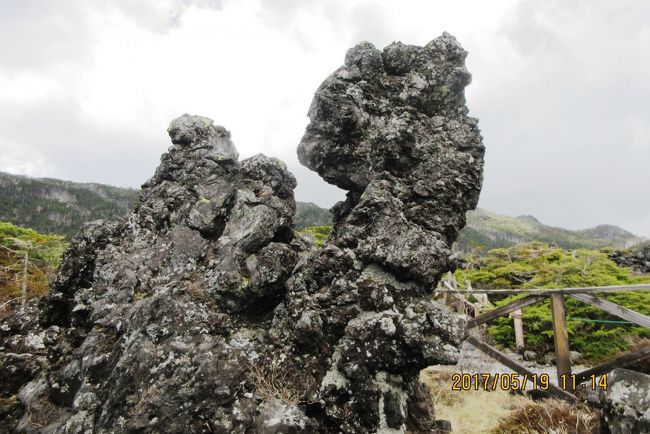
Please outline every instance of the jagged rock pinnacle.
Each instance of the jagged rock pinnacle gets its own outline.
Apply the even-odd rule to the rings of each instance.
[[[320,85],[309,111],[310,123],[298,148],[299,159],[329,182],[348,190],[347,199],[334,207],[334,229],[322,249],[311,248],[292,235],[295,178],[281,161],[258,154],[241,162],[228,132],[205,117],[184,115],[170,122],[171,145],[151,179],[144,184],[135,211],[119,221],[87,223],[70,244],[42,309],[32,308],[0,322],[2,343],[24,342],[20,357],[1,352],[0,374],[19,373],[18,379],[2,386],[2,397],[17,395],[3,410],[5,425],[18,432],[115,433],[308,433],[435,432],[435,415],[428,389],[418,381],[419,371],[430,364],[455,362],[465,333],[464,321],[429,298],[439,276],[454,266],[451,245],[464,224],[465,212],[476,205],[481,185],[484,150],[476,120],[467,116],[463,90],[470,80],[464,65],[465,52],[451,35],[445,34],[422,47],[393,43],[381,51],[365,41],[347,52],[345,63]]]
[[[168,131],[173,144],[183,146],[187,146],[193,148],[209,148],[211,151],[210,157],[222,160],[237,160],[239,155],[230,138],[230,133],[223,127],[213,125],[213,121],[209,118],[198,116],[191,116],[186,114],[171,121]]]

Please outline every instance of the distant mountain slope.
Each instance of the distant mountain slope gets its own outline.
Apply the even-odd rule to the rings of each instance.
[[[467,212],[467,227],[461,231],[458,241],[458,247],[462,250],[466,250],[472,245],[484,245],[486,249],[510,246],[535,240],[541,241],[567,249],[584,248],[619,247],[630,246],[642,240],[631,233],[617,226],[609,225],[600,225],[593,228],[582,230],[571,230],[545,225],[532,216],[526,216],[512,217],[500,215],[481,209]]]
[[[33,178],[0,172],[0,220],[27,227],[46,233],[57,233],[70,237],[76,234],[84,222],[100,219],[113,219],[124,215],[133,209],[138,199],[138,190],[91,183],[79,183],[48,178]],[[309,226],[331,225],[331,212],[312,203],[297,202],[296,206],[295,225],[297,230]]]
[[[571,230],[545,225],[532,216],[512,217],[496,214],[480,208],[467,213],[467,225],[460,233],[457,246],[461,250],[467,251],[473,245],[483,246],[486,250],[502,247],[508,247],[532,241],[540,241],[567,249],[585,248],[596,249],[603,247],[613,247],[617,248],[628,247],[641,243],[645,239],[637,237],[633,234],[617,226],[611,225],[600,225],[593,228],[582,230]],[[331,215],[328,210],[323,209],[312,203],[298,203],[295,221],[298,228],[331,224]]]
[[[0,220],[32,228],[40,232],[61,234],[72,237],[84,222],[102,218],[110,219],[120,217],[133,209],[138,199],[138,190],[91,183],[78,183],[47,178],[32,178],[8,174],[0,172]],[[575,231],[544,225],[532,216],[509,217],[480,209],[467,212],[467,227],[461,231],[458,241],[458,249],[467,250],[473,245],[484,246],[486,250],[499,247],[505,247],[536,240],[570,249],[576,248],[629,247],[642,241],[633,234],[616,226],[602,225],[589,229]],[[331,225],[331,212],[310,202],[297,202],[294,220],[297,231],[308,226]]]
[[[332,225],[332,216],[329,210],[322,208],[315,204],[310,202],[296,202],[296,212],[294,218],[294,224],[296,229],[299,230],[311,226],[315,226]]]
[[[91,183],[79,183],[46,178],[33,178],[8,174],[0,172],[0,221],[7,221],[15,224],[32,228],[40,232],[61,234],[70,237],[77,233],[81,225],[85,222],[102,218],[115,218],[123,215],[133,209],[138,197],[138,190],[121,188]]]

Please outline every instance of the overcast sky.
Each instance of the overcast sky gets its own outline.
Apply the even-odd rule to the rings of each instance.
[[[295,150],[307,123],[306,113],[316,87],[343,62],[346,49],[365,39],[381,48],[395,40],[422,46],[445,30],[453,34],[470,53],[466,63],[474,78],[466,92],[471,115],[478,117],[486,146],[485,182],[479,206],[506,215],[530,214],[547,224],[577,229],[604,223],[617,224],[639,235],[650,235],[650,2],[643,0],[436,1],[270,0],[55,0],[0,0],[0,171],[136,187],[149,178],[170,143],[165,130],[170,120],[183,113],[205,115],[229,129],[242,158],[261,152],[283,159],[298,179],[297,199],[328,207],[345,196],[342,191],[328,185],[298,163]]]

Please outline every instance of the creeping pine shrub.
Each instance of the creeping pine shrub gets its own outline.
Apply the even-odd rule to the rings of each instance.
[[[313,239],[315,247],[322,248],[333,227],[329,225],[324,225],[322,226],[311,226],[307,227],[300,231],[296,231],[296,235],[300,237],[305,237]]]
[[[456,279],[462,282],[468,279],[475,288],[497,288],[506,289],[582,287],[650,283],[650,275],[636,276],[628,269],[617,266],[604,252],[583,249],[572,251],[566,251],[541,243],[536,242],[509,248],[491,250],[478,266],[468,269],[456,271]],[[597,362],[628,349],[641,339],[650,338],[650,331],[639,326],[620,322],[620,318],[612,316],[597,308],[566,297],[568,331],[571,349],[579,351],[587,361]],[[553,340],[550,301],[546,300],[523,309],[523,321],[526,343],[528,348],[541,354],[553,350]],[[650,315],[650,291],[628,291],[596,295],[646,315]],[[488,329],[489,334],[497,343],[514,349],[514,334],[512,320],[504,315],[493,321]],[[524,295],[515,295],[501,300],[493,299],[497,307],[511,302]]]

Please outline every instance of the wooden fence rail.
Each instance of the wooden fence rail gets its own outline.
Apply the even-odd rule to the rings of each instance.
[[[533,288],[535,289],[485,289],[473,288],[471,292],[481,294],[506,295],[520,294],[539,295],[562,294],[573,294],[594,292],[603,293],[607,293],[625,291],[643,291],[650,290],[650,284],[638,284],[636,285],[620,285],[612,286],[590,287],[551,289]],[[462,294],[467,294],[467,291],[447,288],[439,288],[435,291],[439,293]]]
[[[590,294],[591,293],[608,293],[624,291],[650,290],[650,284],[556,289],[473,289],[468,282],[466,291],[457,289],[457,283],[450,273],[436,292],[444,295],[446,301],[449,296],[456,298],[458,311],[464,313],[470,308],[474,310],[475,316],[467,321],[468,329],[484,324],[500,316],[520,311],[524,307],[540,302],[550,296],[558,383],[562,377],[569,390],[564,390],[558,386],[550,385],[547,393],[566,399],[576,399],[572,389],[573,381],[566,381],[572,372],[566,316],[565,294],[582,302],[598,308],[608,313],[640,326],[650,329],[650,317],[607,300]],[[634,363],[650,358],[650,344],[635,351],[625,353],[611,360],[575,374],[575,385],[580,384],[595,376],[600,376],[616,368],[628,366]],[[498,350],[474,336],[469,336],[468,342],[486,354],[497,360],[520,375],[532,375],[531,371]],[[485,307],[485,299],[476,304],[469,301],[469,296],[477,294],[497,294],[501,295],[526,294],[521,298],[480,315],[481,308]]]

